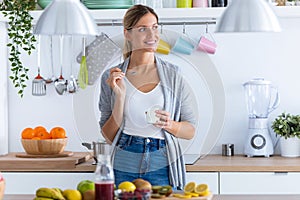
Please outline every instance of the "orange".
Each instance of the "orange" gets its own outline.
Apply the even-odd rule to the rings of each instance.
[[[41,140],[41,138],[39,137],[33,137],[32,140]]]
[[[51,129],[50,134],[52,138],[52,139],[65,138],[66,138],[66,132],[64,128],[60,127],[55,127]]]
[[[37,135],[41,132],[47,132],[46,128],[42,126],[36,126],[34,129],[35,134]]]
[[[22,139],[31,139],[36,136],[35,135],[34,129],[30,128],[26,128],[24,129],[23,130],[21,135],[22,137]]]
[[[36,137],[39,137],[41,139],[51,139],[51,135],[46,131],[43,132],[41,131],[37,133]]]

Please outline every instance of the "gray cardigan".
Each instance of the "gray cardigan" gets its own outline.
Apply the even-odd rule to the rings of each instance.
[[[196,105],[194,96],[188,84],[184,80],[180,73],[178,66],[172,64],[163,60],[158,57],[155,57],[158,73],[163,91],[164,99],[164,110],[170,112],[170,118],[176,121],[188,121],[196,127],[196,109],[191,105]],[[185,178],[185,164],[183,158],[183,153],[178,138],[164,130],[164,136],[166,141],[168,161],[169,163],[169,173],[170,184],[177,189],[183,189],[186,181]],[[109,70],[106,70],[103,74],[101,80],[101,87],[99,107],[101,113],[100,124],[101,129],[110,116],[111,115],[114,103],[114,94],[111,88],[106,82],[109,76]],[[130,58],[128,58],[116,67],[120,68],[123,72],[126,72]],[[123,122],[116,135],[113,142],[113,146],[116,147],[117,142],[124,127],[124,122]]]

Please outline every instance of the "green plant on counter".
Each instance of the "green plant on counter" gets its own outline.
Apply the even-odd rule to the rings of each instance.
[[[283,113],[277,117],[272,123],[272,128],[277,135],[285,138],[285,139],[289,138],[296,137],[300,138],[300,115],[292,115],[288,113]]]
[[[33,27],[32,23],[33,19],[29,12],[30,10],[34,10],[36,6],[35,0],[3,0],[0,5],[0,10],[3,11],[3,15],[8,18],[8,38],[10,39],[7,45],[9,48],[9,57],[8,57],[11,67],[12,76],[11,74],[9,77],[12,81],[15,87],[19,89],[18,93],[22,98],[24,90],[27,86],[25,81],[29,80],[28,73],[29,69],[24,66],[20,58],[21,50],[24,50],[29,56],[35,48],[36,39],[32,32]]]

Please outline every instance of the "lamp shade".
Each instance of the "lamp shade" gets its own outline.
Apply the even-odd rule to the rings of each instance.
[[[279,23],[277,17],[270,6],[270,4],[265,0],[232,0],[231,4],[226,8],[218,22],[215,32],[280,32],[281,28]]]
[[[47,35],[97,35],[97,26],[94,19],[92,17],[88,12],[87,8],[78,0],[53,0],[46,8],[38,20],[34,29],[34,34]]]

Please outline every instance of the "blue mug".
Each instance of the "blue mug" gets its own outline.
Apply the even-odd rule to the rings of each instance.
[[[194,48],[194,45],[190,43],[190,42],[186,40],[181,36],[182,37],[179,37],[176,41],[175,45],[173,46],[172,51],[184,54],[189,55],[193,52]]]

